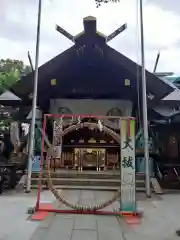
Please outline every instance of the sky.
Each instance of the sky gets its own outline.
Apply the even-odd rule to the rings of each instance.
[[[55,24],[62,26],[74,36],[83,30],[83,18],[90,15],[97,18],[97,25],[98,31],[108,35],[123,24],[127,22],[127,29],[108,44],[123,54],[140,64],[141,60],[140,41],[138,0],[121,0],[118,4],[107,3],[96,9],[95,0],[43,0],[41,30],[40,55],[39,66],[73,45],[71,42],[55,30]],[[180,67],[179,63],[180,59],[180,0],[143,0],[144,22],[145,50],[145,63],[146,67],[149,71],[153,71],[155,60],[159,50],[161,53],[157,71],[171,71],[177,74],[180,73]],[[38,0],[1,0],[0,15],[0,58],[9,58],[21,60],[28,64],[27,52],[30,51],[34,63],[35,55],[36,31]]]

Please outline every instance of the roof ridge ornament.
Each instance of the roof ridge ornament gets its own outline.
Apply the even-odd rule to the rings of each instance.
[[[88,17],[84,17],[83,20],[84,21],[96,21],[96,17],[90,16],[86,16]]]
[[[75,40],[83,34],[88,34],[89,32],[98,34],[100,36],[104,37],[106,39],[106,43],[110,41],[125,30],[127,29],[127,23],[126,23],[122,25],[110,34],[111,35],[106,36],[103,34],[97,31],[96,26],[96,18],[92,16],[88,16],[84,18],[83,17],[84,27],[84,31],[81,33],[74,36],[63,28],[58,25],[55,27],[57,31],[74,43],[75,43]]]
[[[109,35],[106,37],[106,43],[110,41],[115,38],[115,37],[121,33],[125,30],[127,29],[127,23],[124,24]]]
[[[75,42],[74,36],[58,25],[56,23],[55,29],[64,36],[70,40],[70,41]]]

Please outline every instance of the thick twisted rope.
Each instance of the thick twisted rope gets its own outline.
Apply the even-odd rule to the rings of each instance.
[[[50,162],[52,154],[53,149],[52,146],[49,149],[47,158],[46,159],[46,174],[48,186],[51,191],[56,198],[58,200],[62,203],[69,207],[78,211],[96,211],[104,208],[110,205],[118,199],[120,195],[120,188],[118,189],[112,198],[102,203],[94,205],[95,206],[88,205],[84,205],[74,204],[65,199],[64,197],[60,195],[59,191],[53,186],[50,169]],[[82,123],[78,123],[70,126],[60,133],[60,136],[61,138],[70,132],[87,127],[92,130],[94,129],[98,129],[99,127],[100,126],[96,123],[86,122]],[[103,126],[102,131],[103,131],[108,134],[120,144],[120,137],[117,133],[113,131],[109,128],[105,126]]]

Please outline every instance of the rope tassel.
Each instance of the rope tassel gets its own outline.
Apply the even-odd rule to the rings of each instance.
[[[98,120],[98,124],[100,132],[104,131],[103,130],[103,126],[100,120]]]

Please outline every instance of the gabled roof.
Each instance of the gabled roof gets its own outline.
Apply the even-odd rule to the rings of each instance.
[[[180,103],[180,90],[179,89],[175,89],[174,91],[169,94],[165,97],[162,99],[165,101],[179,101]]]
[[[180,76],[166,76],[165,78],[169,81],[175,84],[175,83],[179,83],[180,81]]]
[[[21,99],[11,92],[7,90],[8,91],[6,91],[0,95],[0,101],[21,101]]]
[[[178,109],[173,108],[169,106],[170,107],[164,106],[157,106],[157,107],[153,109],[155,111],[164,117],[170,117],[172,116],[180,113],[180,110]]]
[[[11,91],[7,90],[1,94],[0,97],[0,104],[4,105],[5,106],[19,106],[21,103],[21,99],[13,93]]]
[[[60,66],[63,68],[64,64],[68,64],[68,62],[73,54],[72,54],[75,50],[75,45],[73,46],[62,53],[58,55],[52,59],[41,66],[39,67],[38,72],[38,85],[42,83],[44,78],[45,77],[49,75],[53,72],[57,72]],[[24,96],[33,92],[33,86],[34,76],[34,72],[32,72],[27,75],[22,77],[20,81],[15,85],[13,86],[12,91],[18,95],[20,96]]]
[[[90,80],[88,84],[91,84],[97,92],[102,90],[108,94],[110,91],[109,86],[114,87],[114,90],[119,91],[119,95],[123,94],[128,95],[126,91],[131,91],[130,95],[135,92],[137,92],[137,84],[141,85],[141,67],[131,60],[106,44],[106,36],[98,32],[96,28],[96,18],[89,17],[84,19],[84,31],[75,37],[75,45],[44,64],[39,68],[38,87],[39,91],[43,89],[41,94],[39,96],[45,95],[48,96],[51,87],[50,82],[52,78],[56,78],[58,83],[56,90],[53,88],[55,92],[60,91],[67,91],[68,87],[73,90],[77,84],[78,78],[82,72],[89,71],[83,78],[87,78],[92,72],[94,68],[99,71],[96,75],[100,74],[99,79],[93,76]],[[170,93],[174,91],[174,87],[146,70],[147,92],[156,98],[161,99]],[[31,73],[22,78],[21,82],[14,86],[12,90],[15,94],[21,97],[27,96],[33,92],[33,73]],[[133,87],[125,88],[124,83],[125,78],[129,78]],[[82,82],[78,82],[79,86],[83,85],[86,86],[86,79]],[[72,79],[66,80],[68,75]],[[79,93],[73,92],[74,96]],[[97,85],[101,80],[101,84]]]
[[[154,74],[146,70],[146,74],[147,92],[152,95],[153,95],[157,98],[162,99],[162,98],[176,89],[176,87],[172,84],[165,80],[161,78],[159,78]],[[108,52],[108,57],[112,59],[116,64],[124,66],[127,70],[131,71],[132,73],[136,75],[137,80],[141,81],[141,66],[136,63],[114,49],[107,46]]]

